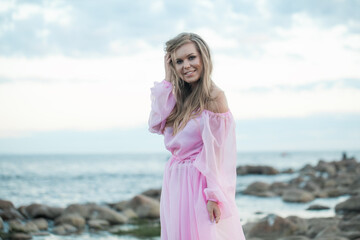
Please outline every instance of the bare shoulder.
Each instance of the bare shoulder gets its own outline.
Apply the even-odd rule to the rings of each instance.
[[[213,99],[208,106],[208,110],[217,113],[224,113],[228,111],[229,111],[227,100],[225,94],[223,90],[218,87],[215,84],[211,92],[211,98],[213,98]]]

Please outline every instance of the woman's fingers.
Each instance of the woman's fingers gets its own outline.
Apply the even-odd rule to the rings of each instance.
[[[211,222],[214,222],[215,219],[216,223],[218,223],[220,219],[221,213],[219,208],[217,204],[217,203],[209,201],[207,205],[208,213],[209,213],[209,217]]]
[[[218,206],[217,205],[214,209],[215,220],[217,224],[219,222],[221,214],[220,210]]]

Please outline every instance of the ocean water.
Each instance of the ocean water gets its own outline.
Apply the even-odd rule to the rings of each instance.
[[[123,200],[127,200],[140,193],[149,189],[161,187],[164,167],[166,162],[170,156],[168,153],[145,153],[141,154],[79,154],[71,155],[67,154],[47,155],[0,155],[0,198],[12,201],[16,207],[33,203],[40,203],[55,206],[65,207],[70,204],[92,202],[100,204],[117,202]],[[338,202],[345,200],[349,196],[344,196],[336,198],[317,199],[310,203],[285,203],[279,197],[263,198],[239,194],[235,196],[242,223],[256,220],[270,213],[274,213],[284,217],[291,215],[305,217],[334,216],[334,207]],[[281,170],[290,168],[297,170],[307,164],[315,165],[321,159],[327,161],[340,160],[342,156],[342,151],[305,151],[301,152],[238,152],[237,165],[269,165]],[[298,175],[294,174],[281,174],[273,176],[261,176],[257,175],[237,176],[237,191],[241,191],[254,181],[264,181],[268,183],[276,181],[286,181]],[[82,234],[81,238],[54,236],[38,237],[34,239],[101,239],[112,240],[114,236],[105,233],[101,235],[91,234]],[[325,211],[315,212],[305,210],[310,204],[323,204],[333,208]],[[360,151],[347,151],[348,157],[355,156],[359,161]],[[116,236],[116,239],[135,239],[128,237],[120,238]]]

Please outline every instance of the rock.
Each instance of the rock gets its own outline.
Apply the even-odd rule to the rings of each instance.
[[[138,216],[134,211],[133,209],[129,208],[127,209],[126,209],[121,213],[123,214],[129,219],[139,218],[138,217]]]
[[[89,220],[88,222],[89,228],[95,229],[97,230],[101,230],[106,229],[110,225],[108,221],[101,219],[95,219],[93,220]]]
[[[90,219],[91,209],[97,205],[92,203],[90,204],[72,204],[70,205],[64,210],[63,215],[72,214],[76,213],[77,214],[81,216],[86,219]]]
[[[3,220],[0,216],[0,232],[4,227]]]
[[[138,195],[134,197],[126,204],[126,208],[130,208],[133,209],[140,219],[141,218],[159,218],[160,216],[160,204],[158,201],[146,196],[142,195]]]
[[[19,232],[28,233],[35,232],[39,231],[38,227],[32,222],[28,222],[24,224],[21,222],[17,220],[11,220],[9,223],[9,231],[12,232]]]
[[[5,209],[15,208],[12,202],[6,200],[0,199],[0,209],[4,210]]]
[[[298,189],[288,189],[290,190],[285,190],[282,197],[283,201],[288,202],[308,202],[314,200],[314,196],[310,193],[306,191]]]
[[[306,183],[303,189],[304,190],[305,190],[309,192],[315,192],[320,190],[319,184],[318,186],[315,182],[311,181],[310,181],[306,182]]]
[[[335,166],[328,162],[326,162],[322,160],[320,160],[315,168],[316,170],[320,172],[325,173],[330,177],[335,175],[336,174],[336,170]]]
[[[161,192],[161,188],[159,189],[150,189],[140,194],[143,195],[156,199],[160,201]]]
[[[28,234],[22,233],[13,233],[15,234],[11,234],[11,238],[9,239],[14,240],[27,240],[32,239],[32,236]]]
[[[91,209],[91,213],[90,218],[93,219],[99,219],[106,220],[111,224],[123,224],[127,222],[128,220],[126,216],[121,213],[115,211],[115,210],[108,208],[110,207],[99,206],[95,206]]]
[[[263,197],[269,197],[276,196],[274,192],[269,191],[270,185],[264,182],[257,181],[249,185],[243,192],[243,194],[252,195]]]
[[[352,220],[344,221],[344,220],[339,223],[339,229],[342,231],[347,232],[354,231],[352,232],[360,231],[360,221],[355,219],[350,219]]]
[[[122,201],[121,201],[117,203],[111,204],[109,204],[111,207],[118,211],[122,211],[125,210],[128,203],[128,201],[126,200]]]
[[[11,220],[15,219],[24,220],[24,218],[15,208],[12,202],[5,200],[0,199],[0,216],[3,220],[8,221],[6,220]]]
[[[77,229],[81,229],[84,228],[85,224],[85,220],[83,217],[76,213],[71,213],[73,214],[68,213],[70,214],[64,214],[59,217],[55,220],[55,225],[59,225],[68,224],[73,226],[77,228]]]
[[[46,219],[42,218],[36,218],[38,219],[34,219],[32,222],[36,225],[39,230],[47,230],[48,228],[48,221],[47,223]]]
[[[330,207],[322,205],[316,204],[314,205],[309,206],[306,210],[326,210],[330,209]]]
[[[304,236],[288,236],[290,237],[285,237],[278,240],[310,240],[310,239]]]
[[[279,171],[274,168],[270,166],[261,166],[259,165],[255,166],[249,165],[245,165],[247,166],[241,166],[237,167],[237,175],[257,174],[264,175],[274,175],[279,174]]]
[[[315,239],[322,238],[329,239],[329,237],[333,237],[339,234],[340,232],[340,231],[337,226],[333,225],[326,227],[318,233],[315,237]]]
[[[289,169],[285,169],[280,172],[284,174],[289,174],[294,173],[294,170],[291,168],[287,168]]]
[[[270,185],[269,189],[270,191],[276,193],[274,194],[282,196],[281,195],[283,194],[284,190],[288,189],[289,188],[289,184],[288,183],[280,182],[274,182]]]
[[[53,228],[53,233],[57,235],[67,235],[78,232],[78,229],[75,227],[69,224],[63,224],[59,225]]]
[[[335,210],[338,214],[338,212],[342,213],[353,212],[351,213],[357,212],[355,213],[360,213],[360,196],[354,196],[356,197],[351,197],[345,201],[340,203],[335,206]]]
[[[29,218],[44,218],[53,220],[61,215],[64,209],[63,208],[55,207],[51,207],[46,205],[34,203],[28,206],[23,206],[19,208],[19,210],[21,213]]]
[[[285,218],[294,224],[296,228],[295,230],[295,234],[299,235],[303,235],[307,232],[308,226],[308,224],[306,220],[302,218],[295,216],[289,216]]]
[[[266,217],[262,219],[252,227],[250,231],[248,232],[247,237],[251,238],[256,237],[264,239],[279,239],[279,238],[293,235],[296,229],[296,227],[291,221],[275,215],[271,214]]]
[[[338,218],[310,218],[312,219],[308,219],[308,230],[306,235],[310,238],[315,238],[317,234],[324,230],[325,229],[332,226],[337,227],[339,220]]]

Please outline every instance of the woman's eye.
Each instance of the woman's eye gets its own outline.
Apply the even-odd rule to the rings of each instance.
[[[177,60],[176,62],[177,64],[181,64],[182,62],[182,60]]]
[[[191,56],[190,55],[189,60],[192,60],[196,58],[195,56]]]

